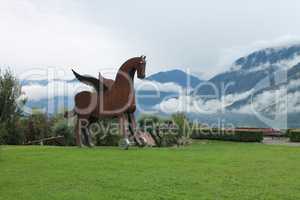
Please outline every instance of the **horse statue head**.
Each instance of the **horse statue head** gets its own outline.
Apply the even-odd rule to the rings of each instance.
[[[143,55],[137,58],[136,72],[137,70],[137,77],[140,79],[144,79],[145,77],[146,60],[146,56],[143,56]]]

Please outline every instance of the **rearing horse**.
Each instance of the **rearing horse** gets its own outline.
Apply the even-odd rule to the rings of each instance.
[[[95,122],[97,119],[119,117],[120,129],[124,137],[124,141],[128,142],[128,135],[126,130],[125,123],[128,117],[129,125],[129,129],[137,144],[142,145],[149,139],[150,143],[153,143],[153,139],[148,137],[139,137],[139,135],[136,131],[136,123],[134,115],[136,108],[135,102],[134,81],[135,74],[137,71],[137,77],[141,79],[145,78],[145,70],[146,64],[145,55],[140,57],[135,57],[128,60],[121,66],[116,76],[115,81],[102,77],[99,73],[99,79],[87,76],[80,75],[74,71],[73,72],[77,79],[82,82],[93,86],[96,90],[96,92],[83,91],[75,95],[75,106],[74,111],[77,116],[76,131],[76,137],[77,145],[82,146],[81,132],[79,123],[83,120],[87,121],[88,123]],[[87,137],[89,147],[91,144],[92,146],[90,133],[85,137]]]

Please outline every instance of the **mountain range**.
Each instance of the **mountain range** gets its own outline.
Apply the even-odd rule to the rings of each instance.
[[[191,118],[215,123],[218,116],[222,116],[237,125],[244,126],[273,126],[276,124],[281,127],[285,126],[283,123],[278,125],[278,121],[287,121],[287,126],[292,127],[300,125],[300,117],[297,121],[297,113],[300,113],[300,44],[286,46],[265,48],[253,52],[243,57],[236,59],[232,64],[228,66],[226,71],[216,75],[208,80],[204,80],[194,75],[192,75],[178,69],[156,73],[147,77],[145,81],[148,86],[142,87],[137,91],[137,101],[140,107],[138,111],[139,114],[149,111],[155,111],[162,115],[177,112],[187,112]],[[60,94],[50,98],[44,97],[33,99],[29,98],[28,105],[32,107],[46,107],[49,113],[57,112],[62,105],[69,109],[73,106],[73,96]],[[37,85],[43,88],[50,84],[48,80],[23,80],[22,85],[30,93],[30,87]],[[53,80],[50,82],[64,82],[67,84],[81,84],[74,80],[65,81],[59,80]],[[241,122],[241,119],[249,119]],[[52,106],[48,105],[50,100]],[[156,86],[151,88],[152,85]]]

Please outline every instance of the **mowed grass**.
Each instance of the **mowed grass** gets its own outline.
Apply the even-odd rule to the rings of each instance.
[[[136,200],[147,199],[151,200],[160,199],[198,199],[227,199],[234,200],[247,199],[251,200],[256,199],[289,199],[293,200],[300,199],[300,147],[270,146],[259,144],[254,144],[223,142],[197,142],[188,147],[176,148],[147,148],[143,149],[133,148],[127,151],[116,148],[104,148],[82,149],[74,147],[5,146],[0,147],[0,199],[11,200],[29,200],[33,199],[40,200],[50,200],[117,199]]]

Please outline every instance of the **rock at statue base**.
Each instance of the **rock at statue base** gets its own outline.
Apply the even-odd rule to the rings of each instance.
[[[150,134],[146,132],[141,132],[140,130],[139,135],[142,140],[143,138],[144,143],[148,146],[155,146],[156,144],[154,140]]]

